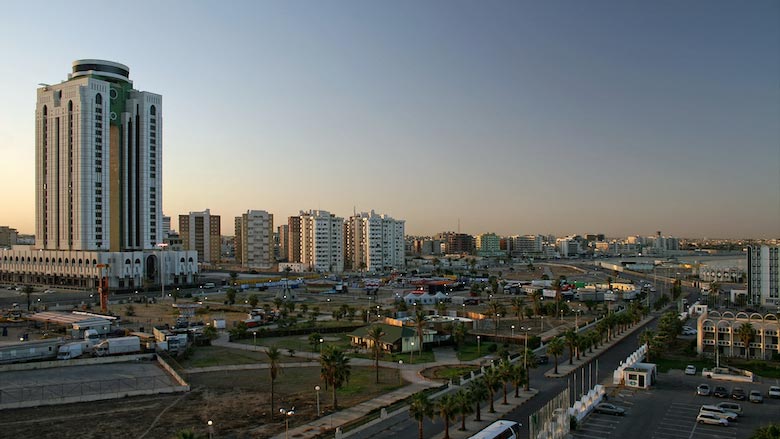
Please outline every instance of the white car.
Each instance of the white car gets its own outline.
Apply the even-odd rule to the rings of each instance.
[[[709,396],[711,392],[711,391],[710,387],[706,384],[702,384],[697,387],[697,395],[702,396]]]
[[[696,419],[697,422],[701,424],[707,424],[724,426],[728,426],[729,423],[728,420],[721,418],[713,414],[707,413],[699,413]]]
[[[695,375],[697,370],[696,371],[696,367],[693,365],[688,365],[685,369],[685,374],[688,375]]]
[[[780,386],[771,386],[768,391],[768,396],[771,398],[780,398]]]
[[[53,294],[57,292],[54,290],[48,289],[43,292],[45,294]]]

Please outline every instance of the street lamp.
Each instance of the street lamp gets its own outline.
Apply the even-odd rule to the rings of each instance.
[[[511,325],[511,336],[514,337],[514,333],[515,325]]]
[[[279,411],[281,414],[285,416],[285,439],[289,439],[289,419],[293,414],[294,416],[294,407],[288,411],[283,408],[280,408]]]
[[[410,355],[410,364],[413,364],[413,355],[415,343],[414,342],[410,342],[411,346]]]
[[[476,338],[477,338],[478,352],[478,356],[481,356],[481,347],[480,342],[481,338],[478,334]]]
[[[208,427],[209,439],[212,439],[213,437],[213,422],[212,420],[208,420],[207,423]]]
[[[256,346],[256,335],[257,335],[256,331],[253,331],[253,344],[255,348]]]
[[[320,411],[320,401],[319,392],[321,389],[322,388],[318,385],[315,386],[316,396],[317,416],[319,417],[321,412]]]
[[[560,310],[560,321],[563,321],[564,310]]]
[[[398,369],[399,381],[399,385],[403,384],[402,383],[401,370],[403,364],[403,360],[399,360],[398,363],[399,367]]]
[[[324,340],[323,338],[320,338],[319,341],[320,352],[321,356],[322,356]]]
[[[578,308],[579,309],[574,310],[575,316],[575,330],[578,330],[579,327],[578,322],[578,317],[582,310]]]

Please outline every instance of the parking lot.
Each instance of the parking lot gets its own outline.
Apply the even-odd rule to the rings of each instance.
[[[589,439],[603,438],[662,439],[748,439],[757,428],[770,422],[780,420],[780,399],[771,399],[767,397],[767,391],[770,385],[775,385],[775,379],[765,383],[733,383],[709,380],[698,376],[684,376],[681,371],[674,371],[668,374],[659,374],[659,383],[655,388],[645,391],[622,389],[614,389],[610,394],[609,402],[626,409],[626,415],[621,417],[594,413],[588,416],[571,435],[576,438]],[[696,423],[696,417],[701,406],[707,404],[715,405],[726,401],[740,403],[743,413],[736,421],[724,427]],[[764,402],[759,404],[711,396],[697,396],[696,387],[703,382],[712,387],[723,384],[729,391],[734,387],[743,387],[746,391],[759,390],[764,397]]]

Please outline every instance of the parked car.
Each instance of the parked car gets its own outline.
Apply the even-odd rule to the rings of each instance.
[[[738,416],[736,413],[725,410],[717,406],[713,405],[703,405],[700,409],[700,413],[708,413],[713,414],[721,418],[727,419],[730,422],[735,421]]]
[[[780,398],[780,386],[771,386],[768,391],[768,396],[771,398]]]
[[[685,369],[685,374],[688,375],[695,375],[697,370],[695,366],[693,365],[688,365]]]
[[[697,422],[701,424],[705,424],[718,425],[726,427],[730,423],[725,419],[721,418],[713,414],[707,413],[699,413],[696,419]]]
[[[759,391],[755,390],[751,390],[749,393],[749,401],[753,403],[762,403],[763,401],[763,397],[761,393]]]
[[[746,400],[747,395],[744,389],[737,387],[736,387],[732,390],[731,394],[731,398],[737,400],[743,401]]]
[[[682,332],[682,335],[687,336],[697,335],[697,330],[693,329],[687,329],[689,330],[684,329]]]
[[[621,416],[625,415],[625,409],[608,403],[602,403],[597,405],[594,411],[598,413],[607,414],[618,416]]]
[[[541,365],[544,364],[548,364],[549,362],[549,356],[547,355],[541,355],[537,357],[537,364]]]
[[[742,415],[742,409],[741,405],[733,402],[723,402],[716,404],[716,406],[724,410],[735,413],[739,416]]]
[[[43,292],[45,294],[53,294],[57,292],[54,290],[48,289]]]
[[[708,396],[711,394],[711,390],[709,386],[706,384],[702,384],[697,387],[697,395],[702,396]]]
[[[721,386],[716,386],[713,392],[713,396],[720,398],[725,398],[729,396],[729,393],[725,387]]]

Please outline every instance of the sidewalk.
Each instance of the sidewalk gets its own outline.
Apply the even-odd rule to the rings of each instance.
[[[574,370],[598,357],[598,355],[609,349],[614,345],[643,327],[648,323],[655,319],[655,315],[650,314],[649,316],[614,337],[608,342],[603,344],[598,348],[594,348],[592,353],[588,352],[586,356],[581,353],[579,361],[575,357],[572,365],[567,361],[558,365],[558,372],[556,375],[554,367],[543,375],[548,378],[558,378],[566,376]]]
[[[478,422],[474,420],[475,415],[471,414],[466,417],[466,431],[459,430],[461,426],[460,416],[450,423],[450,428],[449,435],[451,439],[463,439],[468,438],[497,420],[502,419],[507,413],[526,402],[537,394],[538,390],[532,388],[528,392],[521,390],[518,398],[514,398],[514,390],[511,391],[507,398],[508,404],[506,405],[502,404],[503,400],[503,394],[502,389],[498,391],[494,404],[495,413],[487,413],[487,405],[481,409],[481,421]],[[442,439],[444,436],[444,431],[432,437],[434,439]],[[439,418],[434,421],[443,425],[443,421]]]

